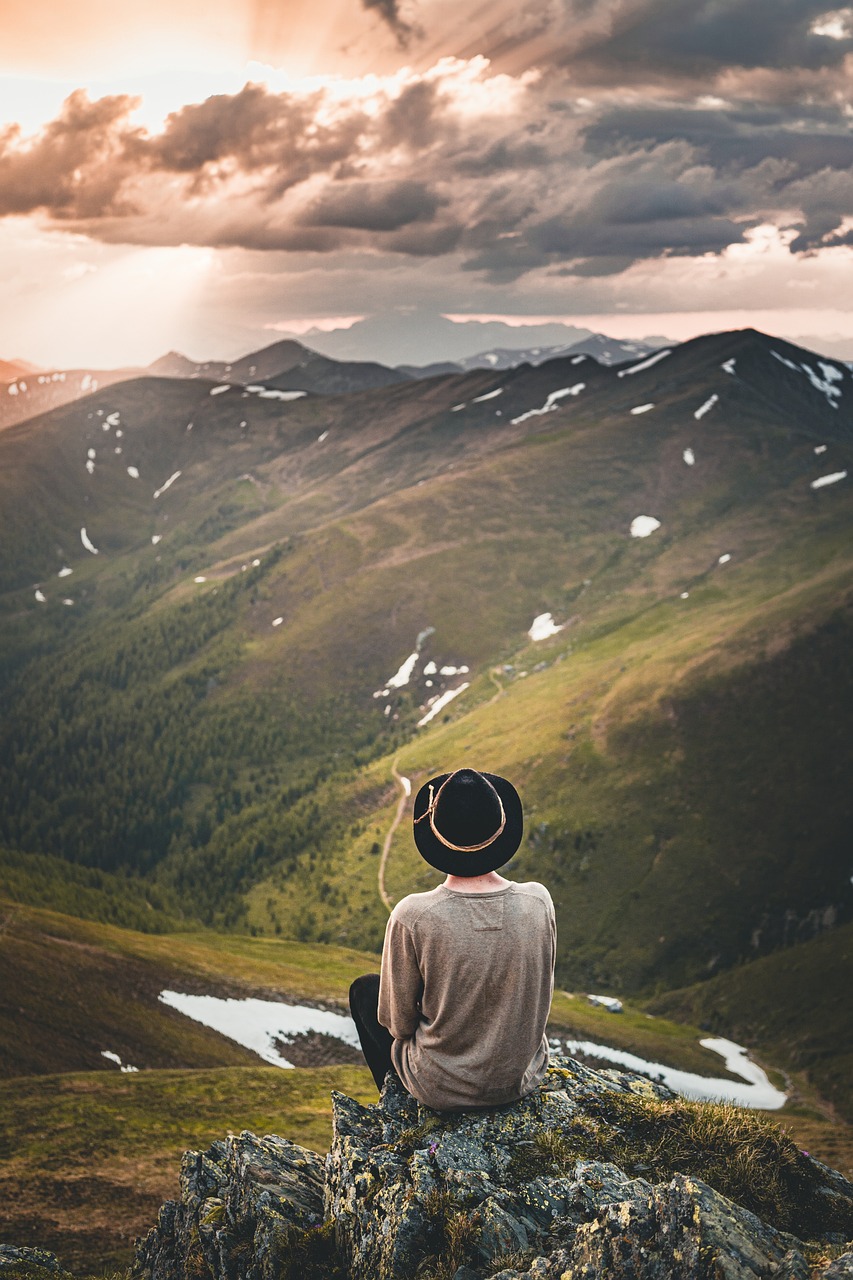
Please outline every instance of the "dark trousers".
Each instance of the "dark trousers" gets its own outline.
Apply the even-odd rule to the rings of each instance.
[[[356,979],[350,987],[349,996],[349,1008],[357,1029],[363,1053],[378,1088],[381,1092],[386,1073],[392,1069],[391,1056],[392,1037],[389,1031],[378,1022],[378,1004],[380,979],[378,974],[369,974]]]

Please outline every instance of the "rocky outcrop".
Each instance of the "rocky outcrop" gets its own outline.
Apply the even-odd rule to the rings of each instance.
[[[62,1267],[59,1261],[53,1253],[37,1248],[18,1247],[0,1244],[0,1280],[73,1280],[72,1276]]]
[[[321,1157],[283,1138],[272,1136],[261,1138],[247,1132],[215,1142],[206,1153],[186,1152],[181,1165],[181,1202],[167,1202],[161,1207],[158,1223],[138,1248],[133,1274],[149,1280],[209,1280],[279,1280],[297,1234],[319,1226],[322,1222],[324,1161]]]
[[[753,1280],[840,1280],[853,1274],[853,1185],[798,1150],[764,1122],[729,1109],[682,1103],[663,1086],[629,1073],[593,1071],[570,1058],[554,1059],[543,1088],[518,1104],[485,1112],[435,1113],[417,1104],[390,1075],[378,1105],[367,1108],[340,1094],[333,1094],[334,1139],[326,1160],[283,1139],[243,1134],[184,1157],[180,1202],[163,1205],[158,1224],[138,1246],[134,1280],[481,1280]],[[692,1168],[671,1167],[692,1150]],[[696,1133],[703,1133],[706,1151],[696,1148]]]

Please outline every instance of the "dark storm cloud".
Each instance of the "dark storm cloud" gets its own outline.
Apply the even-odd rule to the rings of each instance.
[[[422,182],[404,181],[388,183],[347,183],[327,188],[300,217],[300,222],[306,225],[347,228],[357,230],[387,232],[415,223],[430,222],[443,201]]]
[[[570,14],[577,22],[566,25],[558,42],[557,60],[571,65],[575,75],[615,84],[642,78],[707,78],[726,68],[800,68],[815,70],[839,67],[853,48],[853,39],[814,34],[811,29],[818,19],[834,8],[824,0],[681,0],[676,6],[669,0],[599,0],[594,5],[574,3]]]
[[[825,241],[826,247],[853,247],[853,229],[842,233],[835,233],[828,236]]]
[[[841,214],[853,218],[853,171],[841,172],[830,169],[825,169],[788,188],[790,196],[797,201],[803,216],[796,223],[799,233],[790,246],[793,253],[812,251],[823,245],[837,247],[848,243],[847,231],[841,228]]]
[[[388,146],[405,145],[420,149],[431,145],[439,135],[441,110],[437,97],[438,86],[435,81],[418,80],[404,87],[400,93],[389,105],[382,118],[381,125],[381,139]]]
[[[290,158],[295,151],[294,142],[299,139],[312,119],[311,100],[296,101],[284,95],[270,95],[263,86],[248,83],[237,95],[214,95],[202,103],[188,105],[168,117],[162,134],[154,139],[140,142],[137,155],[149,163],[178,172],[194,172],[209,164],[233,157],[239,157],[241,167],[246,171],[269,164],[272,152]]]
[[[192,104],[169,116],[162,134],[151,139],[135,139],[127,154],[150,170],[168,170],[194,176],[196,188],[212,183],[233,166],[248,174],[263,171],[270,175],[264,189],[269,199],[315,174],[332,171],[356,153],[366,121],[357,109],[332,124],[320,124],[316,118],[320,94],[307,97],[270,93],[264,85],[248,84],[236,95],[217,95],[200,104]]]
[[[400,47],[406,47],[411,37],[416,33],[416,29],[402,18],[397,0],[361,0],[362,6],[367,12],[377,12],[394,34]]]
[[[524,138],[497,138],[484,147],[475,146],[458,151],[454,158],[456,170],[462,174],[484,176],[514,170],[545,167],[549,161],[548,149],[540,143]]]
[[[618,220],[591,222],[583,218],[552,219],[530,230],[530,241],[550,257],[562,259],[586,259],[605,258],[616,253],[627,261],[639,258],[720,252],[726,247],[743,239],[742,229],[728,219],[709,216],[678,217]]]
[[[690,144],[697,159],[718,169],[739,169],[755,166],[768,157],[789,162],[800,175],[827,167],[843,169],[853,165],[853,139],[844,113],[837,107],[798,111],[795,116],[778,110],[743,109],[735,105],[721,110],[699,110],[690,106],[671,106],[607,110],[583,132],[585,149],[592,155],[601,158],[623,155],[631,151],[679,140]]]
[[[366,120],[357,108],[325,125],[316,119],[317,98],[270,94],[264,86],[248,85],[237,94],[215,96],[169,115],[161,132],[152,136],[131,125],[128,118],[137,101],[124,95],[90,102],[83,90],[68,98],[59,116],[34,139],[22,141],[14,128],[0,135],[0,214],[23,213],[42,208],[55,217],[89,219],[125,214],[146,207],[145,189],[175,174],[187,179],[186,194],[214,197],[236,175],[262,175],[254,191],[260,207],[315,174],[333,174],[360,151]]]
[[[702,111],[683,106],[606,111],[582,133],[586,152],[599,161],[630,160],[651,166],[655,155],[673,145],[689,148],[689,162],[683,166],[690,178],[690,187],[705,212],[748,218],[750,213],[800,210],[791,223],[800,231],[791,246],[793,253],[816,248],[837,229],[843,217],[853,215],[853,141],[844,112],[838,107],[809,107],[793,116],[774,109],[734,105],[725,109]],[[636,176],[629,185],[612,182],[607,200],[626,209],[649,198]],[[666,199],[667,187],[656,177],[653,190]]]
[[[486,241],[469,262],[469,268],[486,271],[493,279],[512,279],[535,266],[571,262],[574,270],[582,275],[609,274],[623,269],[638,259],[717,253],[743,240],[745,228],[726,215],[726,191],[713,187],[702,194],[683,183],[667,179],[614,177],[593,194],[556,215],[528,222],[523,240],[496,238]]]

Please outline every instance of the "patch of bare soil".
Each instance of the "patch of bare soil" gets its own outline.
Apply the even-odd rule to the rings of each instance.
[[[310,1031],[277,1038],[274,1043],[278,1052],[296,1067],[313,1067],[339,1065],[364,1065],[364,1059],[360,1050],[329,1034],[314,1031]]]
[[[162,1193],[96,1176],[69,1179],[61,1177],[33,1179],[24,1186],[16,1185],[14,1180],[0,1179],[0,1237],[19,1246],[38,1247],[55,1252],[64,1266],[77,1271],[89,1271],[95,1264],[121,1266],[129,1264],[135,1236],[145,1233],[156,1217],[163,1198]]]

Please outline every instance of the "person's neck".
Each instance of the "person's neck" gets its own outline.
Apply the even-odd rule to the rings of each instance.
[[[491,892],[505,887],[512,883],[494,871],[475,877],[464,877],[448,874],[443,885],[450,890],[457,892],[474,893],[482,893]]]

